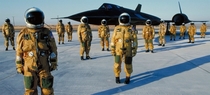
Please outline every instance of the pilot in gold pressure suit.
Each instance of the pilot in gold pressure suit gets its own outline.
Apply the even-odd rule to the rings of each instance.
[[[165,40],[166,28],[165,24],[163,20],[161,20],[161,22],[159,26],[159,33],[158,31],[159,39],[159,46],[165,46],[166,41]]]
[[[62,24],[62,20],[59,20],[58,24],[56,26],[56,31],[58,35],[58,44],[60,44],[61,40],[63,45],[64,43],[64,39],[65,31],[65,27],[63,23]]]
[[[120,83],[120,78],[121,66],[122,60],[125,64],[124,70],[126,74],[126,78],[124,82],[125,84],[129,84],[130,80],[131,73],[133,72],[132,61],[133,57],[136,55],[137,51],[138,42],[137,41],[137,36],[135,32],[133,31],[132,31],[130,23],[131,21],[130,15],[126,13],[122,13],[119,17],[118,19],[119,23],[119,25],[114,28],[114,31],[111,40],[111,52],[114,57],[114,72],[116,80],[116,83]]]
[[[88,18],[85,16],[84,16],[80,19],[81,23],[80,25],[79,25],[77,30],[79,42],[80,42],[80,54],[81,60],[84,60],[84,51],[86,54],[86,59],[91,59],[90,55],[89,57],[89,52],[91,47],[92,35],[92,31],[88,23]]]
[[[105,24],[107,24],[107,22],[104,18],[101,22],[101,24],[98,29],[98,35],[100,39],[101,37],[101,41],[102,51],[104,51],[104,43],[106,46],[108,52],[109,50],[109,39],[110,35],[109,26]]]
[[[205,22],[200,26],[201,38],[205,38],[205,34],[207,30],[207,27]]]
[[[183,24],[180,26],[180,35],[179,39],[181,39],[183,36],[183,39],[185,39],[185,35],[186,29],[185,23],[181,23]]]
[[[143,27],[142,34],[143,38],[145,41],[145,47],[146,51],[144,52],[148,52],[151,51],[151,53],[154,53],[153,48],[154,50],[153,40],[155,35],[155,31],[153,26],[152,25],[151,19],[150,21],[149,19],[144,23],[147,24]]]
[[[9,40],[10,40],[12,47],[13,45],[13,50],[15,50],[14,38],[15,36],[14,26],[10,23],[10,19],[7,18],[5,21],[5,25],[4,23],[2,27],[2,31],[3,37],[4,35],[6,49],[5,49],[7,52],[9,44]]]
[[[35,7],[33,7],[28,9],[25,13],[25,17],[26,27],[22,29],[19,33],[17,37],[16,61],[16,65],[17,73],[22,74],[23,74],[24,78],[25,95],[38,95],[37,85],[38,86],[42,89],[40,90],[42,95],[54,95],[53,85],[53,81],[54,79],[51,73],[53,70],[57,69],[57,48],[54,37],[52,33],[49,29],[44,27],[44,13],[39,9]]]
[[[187,43],[194,43],[194,36],[196,33],[196,27],[192,21],[189,27],[188,26],[188,30],[189,42]]]
[[[69,23],[68,21],[68,23],[65,27],[67,34],[67,36],[68,42],[72,41],[72,38],[73,28],[70,21]]]

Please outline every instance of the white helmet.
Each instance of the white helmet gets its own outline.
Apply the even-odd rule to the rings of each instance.
[[[194,25],[194,22],[191,22],[191,25]]]
[[[104,19],[102,19],[101,23],[102,25],[106,25],[107,23],[108,22]]]
[[[88,23],[88,18],[85,16],[83,16],[80,20],[80,22],[84,24]]]
[[[145,24],[146,22],[146,25],[151,25],[152,23],[150,19],[147,19],[149,20],[146,20]]]
[[[26,23],[26,26],[29,28],[40,28],[44,26],[44,13],[39,9],[35,7],[34,7],[27,9],[25,12],[24,19]]]
[[[165,21],[163,20],[160,21],[161,23],[165,23]]]
[[[118,21],[120,25],[130,25],[131,18],[129,14],[127,13],[123,13],[119,16]]]
[[[182,25],[185,25],[185,23],[182,23]]]

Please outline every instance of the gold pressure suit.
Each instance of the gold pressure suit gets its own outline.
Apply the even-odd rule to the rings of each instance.
[[[59,44],[61,40],[63,44],[64,42],[64,38],[65,32],[65,28],[64,24],[59,22],[56,27],[56,31],[58,35],[58,40]]]
[[[165,45],[165,39],[166,27],[164,23],[161,23],[159,26],[159,34],[158,32],[159,36],[159,44],[164,45]]]
[[[186,26],[185,25],[181,25],[180,28],[180,38],[178,39],[181,39],[181,37],[185,38]]]
[[[15,45],[14,42],[15,33],[13,25],[9,23],[5,23],[5,25],[4,23],[2,27],[2,31],[5,41],[5,47],[8,48],[9,44],[9,39],[11,43],[11,44],[13,47],[13,49]]]
[[[71,24],[67,24],[65,28],[67,33],[67,37],[68,41],[72,41],[72,37],[73,29]]]
[[[89,25],[87,24],[83,24],[83,23],[79,25],[77,30],[79,42],[80,42],[80,56],[83,56],[84,52],[86,53],[86,56],[89,56],[89,52],[91,47],[92,35],[92,31]]]
[[[189,41],[190,42],[194,43],[194,36],[196,33],[196,29],[195,25],[190,25],[188,28]]]
[[[143,27],[142,34],[143,38],[145,41],[145,49],[148,50],[150,49],[152,52],[154,47],[153,45],[153,41],[155,34],[154,27],[150,25],[146,25]]]
[[[200,28],[201,36],[201,38],[205,38],[205,34],[207,30],[207,28],[206,24],[202,24]]]
[[[176,26],[174,25],[172,25],[169,30],[170,32],[170,40],[172,40],[172,38],[175,42],[176,36]]]
[[[53,77],[51,74],[51,70],[57,69],[51,67],[53,66],[57,67],[57,47],[52,33],[49,29],[45,28],[35,29],[25,28],[23,29],[22,29],[17,37],[17,41],[16,58],[16,68],[21,71],[24,76],[25,95],[38,95],[37,88],[37,86],[40,86],[42,95],[53,95]],[[54,58],[49,58],[49,56],[52,53],[56,54]]]
[[[98,29],[98,35],[100,39],[101,37],[101,45],[103,49],[104,47],[104,43],[106,46],[108,50],[109,47],[109,43],[110,33],[109,26],[107,25],[100,25]],[[107,44],[105,44],[105,43],[106,43]]]
[[[136,54],[138,46],[137,37],[137,35],[132,30],[130,26],[127,26],[119,25],[115,27],[111,40],[111,52],[113,56],[114,54],[114,69],[115,77],[119,77],[120,76],[121,68],[121,64],[123,60],[125,64],[124,68],[125,74],[126,72],[126,77],[130,77],[131,73],[133,72],[132,63],[132,56],[133,58]]]

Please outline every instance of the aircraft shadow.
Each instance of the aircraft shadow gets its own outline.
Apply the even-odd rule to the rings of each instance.
[[[168,67],[155,70],[151,71],[144,72],[133,76],[132,75],[130,84],[121,86],[119,87],[114,88],[99,92],[92,94],[93,95],[110,95],[120,93],[119,90],[119,89],[123,90],[121,92],[125,91],[139,87],[143,86],[150,83],[160,80],[164,78],[172,76],[183,72],[188,71],[197,67],[205,64],[210,62],[210,58],[209,60],[210,55],[207,55],[202,57],[190,60],[186,62],[175,65]],[[201,62],[199,63],[193,63],[191,62]],[[125,80],[126,79],[122,79],[121,81]]]

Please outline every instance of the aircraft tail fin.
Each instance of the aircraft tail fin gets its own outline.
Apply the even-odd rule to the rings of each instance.
[[[180,13],[182,14],[182,10],[181,7],[180,2],[178,2],[179,6]]]
[[[136,12],[140,12],[141,10],[141,6],[143,5],[139,4],[138,4],[135,10]]]

